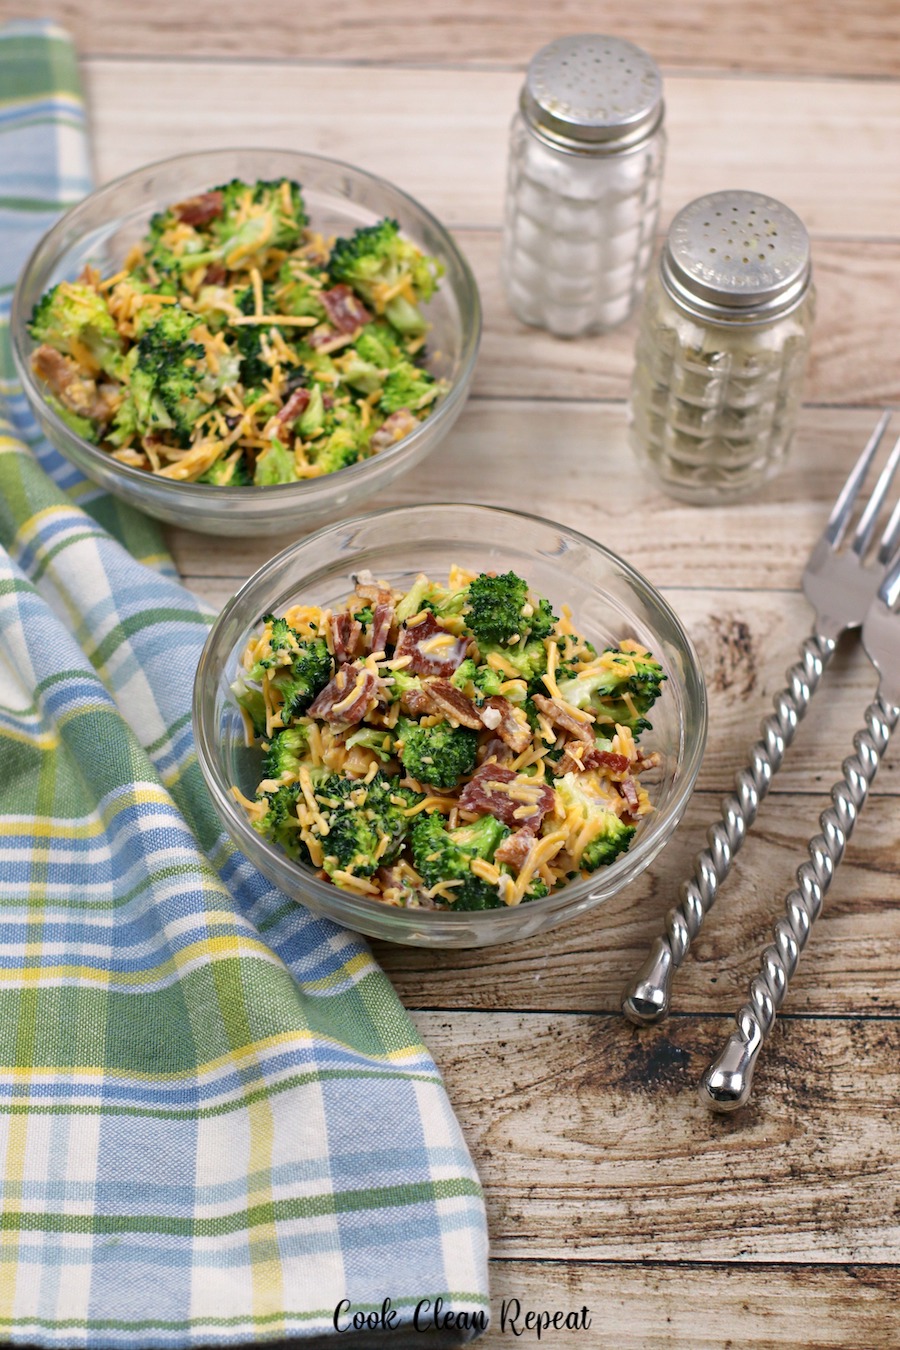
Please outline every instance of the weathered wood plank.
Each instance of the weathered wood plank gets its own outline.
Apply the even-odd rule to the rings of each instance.
[[[495,1258],[492,1264],[492,1325],[480,1344],[487,1349],[515,1344],[509,1319],[518,1312],[512,1300],[519,1300],[519,1328],[526,1310],[589,1310],[590,1330],[586,1335],[551,1328],[542,1332],[540,1344],[550,1350],[568,1350],[577,1345],[608,1346],[620,1350],[743,1350],[828,1350],[865,1347],[869,1350],[892,1350],[900,1340],[900,1271],[895,1267],[804,1267],[689,1265],[666,1266],[611,1263],[512,1261]],[[507,1326],[500,1325],[504,1300],[507,1304]],[[534,1332],[526,1332],[522,1344],[534,1339]]]
[[[871,430],[876,415],[869,409],[803,409],[795,449],[783,474],[749,502],[715,510],[679,505],[659,492],[636,465],[627,443],[624,405],[472,400],[439,451],[378,497],[361,505],[361,510],[422,501],[471,500],[540,513],[585,532],[628,559],[658,585],[704,589],[796,589],[805,560],[844,478]],[[219,541],[175,529],[170,536],[180,570],[189,578],[244,578],[298,535],[297,530],[265,538]]]
[[[407,1007],[618,1013],[625,981],[638,967],[665,917],[718,809],[718,796],[703,792],[694,797],[681,827],[659,859],[629,888],[593,912],[531,939],[494,948],[440,953],[377,942],[375,951]],[[872,799],[858,825],[793,980],[786,1009],[788,1014],[900,1016],[900,824],[895,797]],[[779,793],[764,804],[758,821],[676,981],[673,1005],[675,1012],[730,1016],[744,999],[789,888],[825,801]]]
[[[731,1117],[712,1117],[696,1099],[696,1081],[726,1031],[724,1019],[680,1018],[642,1034],[618,1017],[493,1014],[432,1012],[415,1014],[415,1021],[438,1060],[485,1187],[495,1257],[695,1262],[896,1263],[900,1257],[896,1115],[900,1021],[792,1019],[779,1022],[758,1069],[754,1097],[746,1110]]]
[[[894,243],[817,239],[813,251],[818,308],[803,398],[814,404],[896,403],[900,398],[900,372],[892,348],[883,338],[894,323],[900,284],[900,245]],[[508,309],[500,282],[500,235],[494,231],[460,231],[457,238],[476,274],[486,320],[473,393],[493,397],[541,397],[557,399],[620,399],[628,397],[638,324],[637,316],[604,337],[567,341],[522,325]]]
[[[563,16],[536,0],[468,0],[463,5],[436,0],[418,6],[413,19],[407,0],[388,0],[374,8],[358,0],[331,9],[308,2],[285,7],[263,0],[251,9],[231,6],[226,23],[215,0],[199,0],[187,10],[172,0],[164,0],[150,8],[116,4],[111,0],[46,0],[41,10],[68,25],[83,51],[93,54],[199,56],[392,63],[473,64],[498,63],[524,65],[538,47],[565,32],[595,32],[599,16],[591,0],[571,0]],[[678,66],[814,74],[899,74],[895,5],[879,0],[863,8],[826,3],[800,7],[765,0],[751,9],[735,9],[724,23],[721,8],[712,0],[692,0],[679,7],[677,21],[665,0],[648,0],[638,13],[624,0],[617,0],[603,9],[603,30],[628,38],[651,50],[661,63]],[[21,8],[6,1],[0,8],[0,19],[21,13]]]
[[[192,61],[188,79],[183,61],[100,60],[85,62],[95,130],[98,173],[102,180],[167,154],[226,145],[287,145],[347,160],[389,178],[420,199],[448,224],[499,227],[504,189],[508,124],[517,100],[520,75],[502,72],[371,68],[362,79],[357,68]],[[887,148],[900,140],[900,102],[892,82],[697,78],[673,75],[666,84],[670,147],[663,197],[664,221],[692,196],[725,186],[740,186],[768,192],[792,205],[814,233],[895,238],[900,210],[900,178],[885,171]]]

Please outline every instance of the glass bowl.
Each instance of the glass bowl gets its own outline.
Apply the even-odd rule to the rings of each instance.
[[[350,928],[389,941],[429,947],[478,947],[528,937],[591,909],[631,884],[663,848],[684,812],[700,766],[706,738],[707,710],[705,683],[694,647],[674,612],[654,588],[623,560],[582,534],[529,515],[478,505],[441,503],[378,511],[327,528],[285,550],[257,571],[224,608],[211,629],[197,669],[193,707],[196,752],[213,801],[234,844],[283,892]],[[444,581],[452,562],[474,571],[512,569],[557,607],[568,602],[577,628],[599,647],[630,637],[647,645],[669,677],[653,710],[653,730],[642,735],[641,743],[663,755],[658,781],[648,785],[655,812],[641,820],[630,849],[612,864],[541,899],[515,907],[467,913],[394,907],[346,892],[316,877],[312,868],[293,860],[253,830],[231,791],[233,784],[252,800],[261,777],[261,750],[246,747],[243,721],[230,693],[244,647],[264,616],[300,602],[334,606],[354,589],[353,574],[365,569],[399,587],[408,587],[420,571]]]
[[[168,159],[134,171],[99,189],[70,211],[46,234],[29,259],[15,291],[10,325],[16,370],[46,437],[90,479],[154,517],[202,532],[237,535],[275,533],[293,528],[305,529],[379,491],[437,447],[459,415],[470,387],[480,337],[481,315],[477,286],[468,264],[443,226],[422,206],[390,183],[338,161],[291,151],[246,148],[194,153]],[[266,487],[226,487],[169,480],[118,462],[110,454],[75,434],[47,403],[29,362],[34,345],[26,326],[39,296],[60,280],[74,280],[88,263],[109,275],[143,234],[153,212],[234,177],[252,180],[284,177],[301,182],[311,225],[325,234],[347,233],[387,216],[397,219],[403,231],[424,251],[439,258],[446,268],[438,290],[424,310],[430,324],[428,369],[449,382],[449,390],[417,430],[372,458],[318,479]]]

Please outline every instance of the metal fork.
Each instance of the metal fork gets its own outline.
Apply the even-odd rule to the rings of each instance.
[[[761,738],[749,749],[748,764],[735,775],[735,791],[721,801],[721,818],[707,831],[708,847],[695,856],[693,876],[681,884],[678,903],[667,913],[665,932],[656,939],[638,972],[625,990],[622,1008],[626,1017],[640,1027],[660,1021],[669,1011],[672,982],[715,899],[773,781],[843,631],[860,624],[900,538],[900,505],[894,513],[881,540],[875,562],[867,567],[865,562],[878,517],[900,458],[899,439],[863,510],[848,549],[841,549],[862,486],[892,414],[885,410],[842,489],[826,525],[811,554],[803,574],[803,590],[816,615],[811,633],[801,646],[800,660],[786,672],[787,685],[774,699],[775,712],[761,723]]]
[[[772,943],[763,952],[760,971],[750,986],[749,998],[736,1015],[736,1027],[717,1059],[708,1067],[701,1081],[701,1096],[712,1109],[724,1112],[743,1106],[749,1098],[756,1061],[783,1002],[800,957],[860,813],[900,713],[900,615],[896,614],[900,595],[900,559],[885,576],[867,612],[862,635],[865,648],[880,677],[878,690],[864,717],[865,725],[854,737],[855,754],[843,762],[843,777],[831,788],[832,806],[820,815],[821,832],[808,843],[809,858],[796,871],[797,886],[785,897],[785,915],[775,925]]]

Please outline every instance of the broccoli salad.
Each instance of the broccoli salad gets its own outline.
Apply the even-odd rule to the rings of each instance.
[[[391,218],[329,241],[309,228],[299,184],[284,179],[250,184],[236,180],[175,204],[152,218],[144,241],[130,252],[121,271],[105,279],[89,266],[75,282],[61,282],[46,293],[35,307],[28,329],[37,344],[31,367],[46,389],[47,401],[76,434],[105,448],[119,461],[170,479],[230,486],[283,484],[328,474],[387,449],[420,425],[446,387],[422,366],[428,325],[420,306],[432,297],[443,267],[402,236]]]
[[[661,762],[637,743],[666,675],[651,654],[633,640],[599,651],[576,630],[566,606],[560,616],[515,573],[475,575],[453,567],[446,586],[420,575],[405,593],[362,572],[343,608],[297,605],[280,616],[268,615],[245,651],[233,692],[244,720],[248,744],[259,743],[265,755],[254,801],[233,788],[254,829],[340,888],[397,906],[479,911],[533,900],[610,863],[630,845],[638,820],[653,809],[640,776]]]

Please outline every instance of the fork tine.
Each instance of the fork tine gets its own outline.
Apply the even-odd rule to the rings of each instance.
[[[835,547],[840,543],[847,526],[856,498],[880,443],[891,416],[890,410],[885,410],[882,414],[861,454],[852,469],[837,500],[824,530],[824,537]]]
[[[858,557],[863,558],[869,546],[875,527],[878,514],[885,499],[900,458],[900,439],[899,437],[863,511],[852,539],[851,547]]]
[[[893,511],[881,539],[878,554],[878,563],[886,566],[893,556],[900,544],[900,500],[898,500],[894,507]],[[898,448],[896,445],[894,454]],[[900,446],[900,439],[897,444]]]
[[[897,559],[892,567],[883,579],[878,594],[889,609],[893,610],[900,596],[900,559]],[[900,502],[895,513],[900,512]]]

